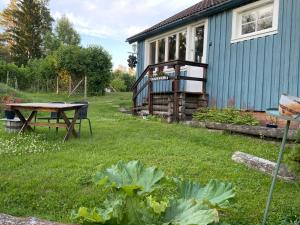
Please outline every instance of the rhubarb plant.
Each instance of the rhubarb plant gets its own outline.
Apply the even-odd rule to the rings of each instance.
[[[76,220],[82,223],[108,224],[115,225],[200,225],[219,224],[220,220],[219,211],[229,208],[230,204],[229,200],[235,196],[234,190],[232,184],[213,180],[203,186],[195,182],[166,177],[162,171],[154,167],[146,167],[139,161],[133,161],[126,163],[121,161],[115,165],[95,174],[94,181],[99,188],[101,193],[107,199],[96,207],[91,209],[82,206],[78,211],[72,213],[72,217]],[[165,189],[165,183],[177,185],[177,189],[176,193],[163,196],[161,193],[168,193]]]

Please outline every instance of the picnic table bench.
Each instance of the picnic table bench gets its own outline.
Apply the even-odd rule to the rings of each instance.
[[[72,134],[75,138],[79,137],[75,129],[75,124],[78,117],[79,110],[85,105],[83,104],[73,104],[51,103],[13,103],[11,104],[7,104],[7,107],[14,111],[21,121],[22,121],[23,125],[19,133],[23,133],[26,131],[33,131],[32,126],[39,127],[47,127],[62,128],[66,128],[67,131],[63,141],[67,141]],[[41,122],[31,122],[38,112],[56,112],[58,117],[62,119],[65,123],[61,123],[55,122],[57,123]],[[70,119],[67,116],[65,112],[68,111],[74,111],[74,117]],[[27,119],[24,116],[21,111],[32,111]]]

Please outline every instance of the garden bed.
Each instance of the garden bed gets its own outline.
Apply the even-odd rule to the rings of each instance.
[[[261,137],[263,138],[264,137],[280,139],[283,137],[284,129],[282,128],[270,128],[262,126],[242,125],[227,124],[214,122],[202,122],[195,120],[184,122],[190,126],[194,127],[198,127],[211,129],[218,130],[222,130],[230,132],[243,134]],[[295,140],[296,138],[297,130],[289,130],[288,136],[288,140]]]

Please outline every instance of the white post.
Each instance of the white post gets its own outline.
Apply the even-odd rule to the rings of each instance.
[[[15,79],[15,88],[17,91],[18,87],[18,82],[16,77]]]
[[[7,79],[6,84],[8,87],[9,83],[9,71],[7,71]]]
[[[84,89],[84,99],[87,99],[87,76],[85,76]]]
[[[69,80],[69,94],[71,94],[72,90],[72,79],[70,75]]]
[[[59,76],[57,76],[56,85],[57,86],[56,91],[57,96],[59,93]]]

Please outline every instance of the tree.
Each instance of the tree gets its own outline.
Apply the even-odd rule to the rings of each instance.
[[[102,47],[96,46],[91,46],[85,49],[84,50],[85,66],[86,70],[85,73],[88,78],[88,91],[90,95],[104,94],[105,92],[105,88],[108,87],[111,81],[112,63],[112,59],[108,52],[103,49]]]
[[[31,59],[40,57],[43,55],[44,43],[44,38],[47,32],[51,31],[52,24],[53,20],[47,7],[48,3],[48,0],[11,0],[9,6],[1,13],[0,18],[0,24],[4,29],[4,36],[6,37],[6,41],[10,49],[13,58],[16,63],[20,65],[25,64]]]
[[[57,51],[56,54],[57,62],[57,66],[59,73],[72,77],[72,79],[83,79],[86,75],[88,79],[88,91],[90,95],[104,94],[105,87],[108,87],[111,81],[111,73],[112,67],[111,56],[101,47],[95,46],[84,48],[77,46],[66,46],[62,45]]]
[[[79,45],[80,43],[80,36],[77,32],[73,27],[73,26],[67,17],[64,15],[57,21],[57,25],[55,29],[56,36],[57,38],[62,44],[67,45]]]

